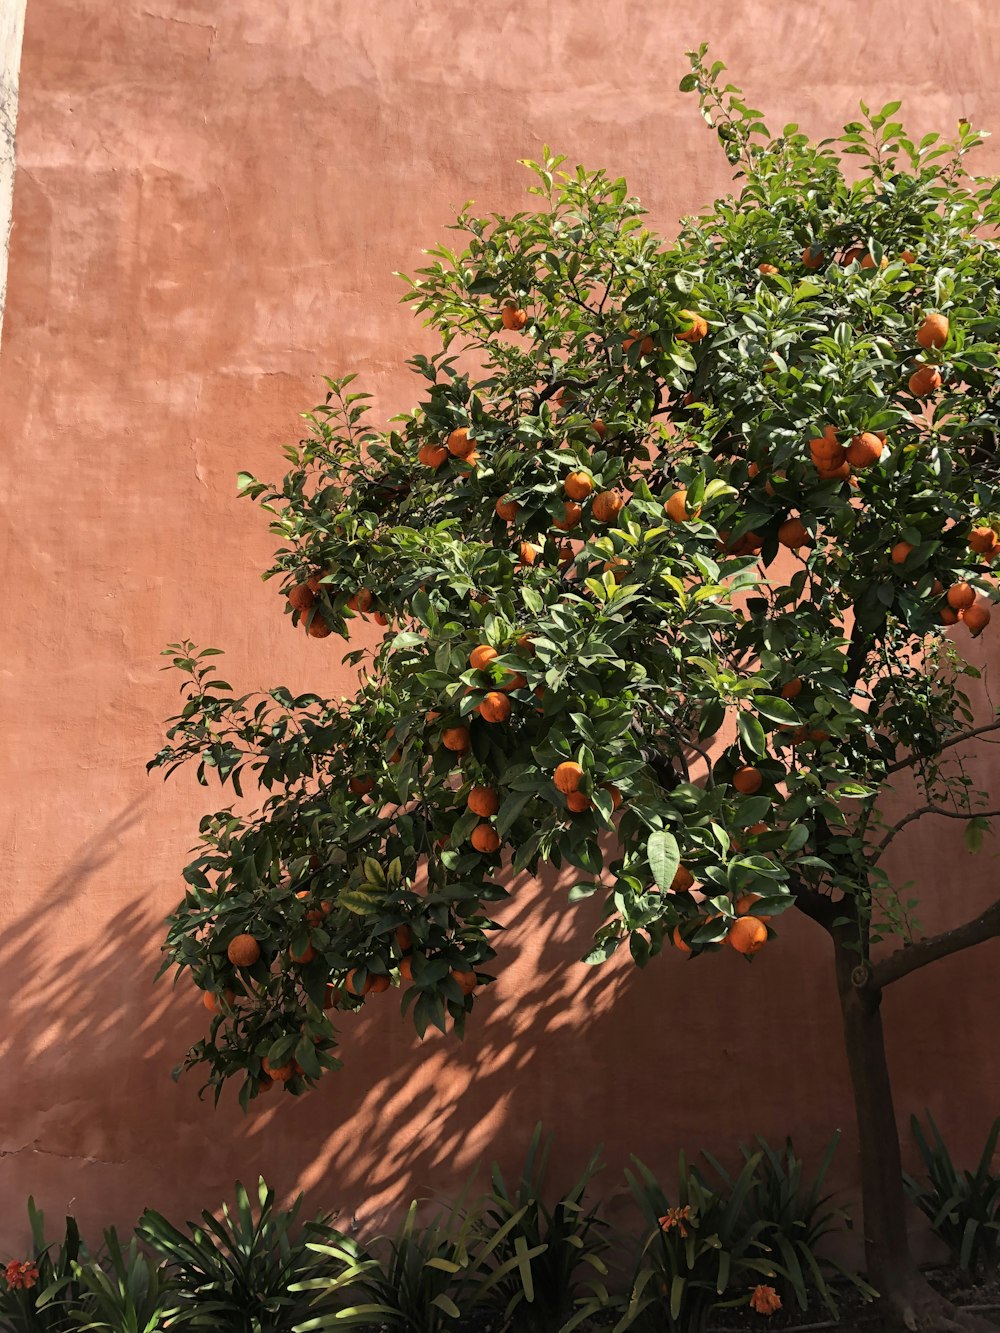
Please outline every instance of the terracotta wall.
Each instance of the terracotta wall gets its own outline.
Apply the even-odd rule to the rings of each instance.
[[[184,636],[228,649],[227,675],[241,686],[347,689],[336,643],[293,636],[271,589],[258,580],[271,546],[259,512],[234,497],[237,468],[277,475],[280,449],[322,391],[319,374],[359,369],[384,414],[412,401],[403,357],[429,341],[399,304],[394,269],[412,270],[465,199],[501,211],[526,205],[518,159],[549,145],[627,176],[663,230],[727,183],[727,171],[691,100],[676,92],[685,48],[706,36],[776,125],[794,118],[819,135],[834,131],[864,95],[875,104],[901,94],[918,131],[952,127],[959,115],[1000,128],[997,27],[991,0],[732,1],[692,7],[672,0],[579,0],[538,4],[328,0],[123,0],[31,0],[27,11],[9,295],[2,364],[5,638],[2,660],[4,873],[0,882],[0,1256],[23,1241],[21,1202],[30,1191],[53,1212],[72,1207],[89,1224],[132,1220],[145,1203],[187,1214],[262,1170],[279,1188],[366,1218],[390,1210],[418,1189],[452,1186],[482,1153],[515,1163],[537,1118],[559,1128],[561,1160],[573,1163],[603,1139],[616,1174],[630,1151],[668,1167],[681,1144],[725,1150],[741,1135],[791,1133],[811,1152],[843,1125],[842,1179],[853,1179],[850,1105],[823,941],[806,921],[793,922],[751,968],[732,955],[690,966],[671,955],[641,974],[621,966],[594,973],[576,964],[590,922],[550,885],[516,884],[501,952],[507,965],[464,1045],[432,1035],[419,1046],[388,996],[353,1025],[344,1072],[301,1102],[273,1097],[248,1115],[197,1101],[195,1081],[170,1082],[170,1069],[204,1017],[190,986],[152,985],[162,918],[174,901],[199,814],[221,799],[182,776],[166,787],[143,771],[175,702],[173,679],[160,674],[162,644]],[[900,1116],[929,1104],[958,1146],[976,1147],[1000,1102],[992,1019],[996,950],[988,946],[901,984],[886,1005]],[[915,826],[893,862],[900,879],[920,879],[928,925],[966,916],[991,888],[993,862],[969,858],[941,824]]]

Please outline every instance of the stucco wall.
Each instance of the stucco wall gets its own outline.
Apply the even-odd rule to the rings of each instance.
[[[548,886],[517,885],[501,953],[508,963],[464,1045],[432,1035],[419,1046],[387,996],[349,1030],[346,1070],[300,1102],[270,1097],[244,1118],[232,1104],[199,1103],[192,1078],[174,1086],[170,1070],[204,1016],[190,987],[153,986],[161,919],[180,893],[179,873],[201,812],[224,801],[181,776],[166,787],[143,772],[176,698],[158,651],[182,635],[228,649],[227,676],[238,684],[348,689],[336,644],[293,636],[260,574],[271,547],[260,513],[234,496],[238,467],[277,476],[280,448],[321,393],[320,374],[358,369],[386,415],[411,402],[403,357],[430,344],[403,307],[393,269],[412,270],[465,199],[501,211],[525,205],[520,159],[547,143],[576,159],[626,174],[663,230],[727,183],[727,169],[690,100],[676,92],[686,47],[708,37],[773,125],[794,119],[818,135],[834,132],[864,95],[873,104],[901,95],[918,132],[952,127],[959,116],[1000,129],[997,26],[992,0],[729,1],[694,6],[663,0],[323,3],[319,0],[124,0],[111,4],[32,0],[27,13],[8,312],[0,374],[0,465],[4,477],[3,866],[0,888],[0,1198],[0,1255],[24,1238],[19,1203],[30,1192],[56,1213],[71,1206],[89,1223],[131,1220],[145,1203],[187,1214],[262,1170],[286,1194],[305,1186],[318,1203],[371,1217],[425,1187],[453,1185],[483,1152],[515,1161],[536,1118],[559,1128],[562,1158],[575,1160],[603,1139],[616,1172],[630,1151],[668,1167],[681,1144],[724,1150],[741,1134],[794,1135],[810,1151],[843,1125],[842,1178],[853,1176],[850,1102],[823,939],[806,921],[791,922],[752,968],[732,955],[690,966],[670,955],[640,975],[624,966],[593,972],[576,965],[591,919]],[[993,1024],[997,949],[988,946],[901,984],[885,1003],[900,1117],[929,1104],[957,1144],[977,1145],[1000,1102]],[[949,829],[927,823],[899,838],[895,871],[922,884],[928,926],[967,916],[990,889],[996,863],[967,856]]]

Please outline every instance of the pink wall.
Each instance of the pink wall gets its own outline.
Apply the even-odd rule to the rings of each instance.
[[[685,47],[707,37],[775,126],[793,118],[818,135],[835,131],[863,96],[874,104],[903,95],[917,131],[952,128],[959,114],[999,129],[998,32],[991,2],[738,0],[694,7],[671,0],[574,0],[574,4],[308,3],[304,0],[121,0],[115,4],[30,0],[24,49],[13,243],[2,364],[6,628],[2,669],[4,872],[0,885],[3,1094],[0,1104],[0,1256],[24,1239],[19,1203],[30,1191],[55,1213],[72,1206],[88,1224],[132,1220],[145,1203],[187,1215],[262,1170],[286,1194],[305,1186],[320,1203],[370,1218],[426,1187],[451,1187],[483,1152],[516,1162],[535,1119],[559,1126],[564,1157],[575,1161],[603,1139],[616,1174],[630,1151],[668,1167],[681,1144],[725,1150],[739,1135],[792,1133],[810,1151],[852,1118],[824,943],[808,922],[792,922],[752,968],[729,955],[688,967],[673,955],[640,974],[621,966],[594,973],[576,964],[590,919],[549,885],[518,884],[501,953],[508,963],[464,1045],[432,1036],[419,1046],[387,995],[348,1032],[346,1070],[300,1102],[270,1097],[244,1118],[229,1100],[217,1111],[168,1073],[203,1021],[191,986],[152,985],[162,918],[180,894],[179,871],[210,796],[184,776],[165,787],[143,771],[175,702],[174,680],[160,674],[160,647],[182,636],[228,648],[227,675],[241,686],[347,689],[336,643],[292,635],[272,589],[258,581],[271,547],[260,513],[234,496],[238,468],[279,475],[279,445],[297,436],[297,415],[321,397],[320,374],[358,369],[385,414],[412,401],[403,356],[430,343],[402,306],[394,269],[412,270],[465,199],[498,211],[527,206],[518,160],[547,142],[573,159],[626,174],[663,230],[727,183],[727,170],[692,101],[676,92]],[[930,1104],[957,1143],[975,1147],[1000,1104],[992,1027],[996,949],[991,945],[902,983],[886,1004],[900,1115]],[[990,889],[992,863],[969,857],[941,825],[921,824],[899,843],[896,871],[922,881],[928,926],[967,916]],[[853,1145],[842,1148],[842,1177],[852,1179]]]

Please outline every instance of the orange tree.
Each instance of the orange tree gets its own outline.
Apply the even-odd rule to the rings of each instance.
[[[878,1008],[884,988],[935,959],[1000,933],[1000,907],[928,939],[883,867],[885,849],[917,817],[961,819],[974,847],[991,813],[957,759],[999,721],[974,719],[961,678],[975,675],[960,646],[988,625],[1000,492],[997,440],[1000,280],[993,185],[967,173],[966,155],[983,138],[963,123],[956,143],[908,140],[891,104],[815,146],[792,124],[775,138],[699,51],[685,80],[738,172],[739,190],[685,223],[672,245],[651,234],[621,179],[529,161],[537,207],[511,217],[460,213],[461,249],[434,248],[405,296],[441,336],[441,351],[409,361],[420,385],[414,409],[377,430],[349,376],[333,381],[279,487],[242,475],[241,490],[262,504],[281,543],[272,569],[293,629],[316,640],[348,637],[357,616],[384,627],[379,647],[347,654],[359,671],[356,696],[234,695],[205,649],[172,645],[185,703],[152,767],[193,761],[242,795],[241,780],[261,790],[259,810],[233,806],[204,818],[185,898],[170,919],[165,965],[189,970],[213,1014],[208,1035],[188,1053],[217,1092],[235,1077],[244,1103],[277,1083],[294,1095],[337,1066],[337,1027],[372,994],[397,986],[415,1026],[462,1029],[497,960],[491,914],[512,874],[548,864],[573,871],[570,902],[601,892],[605,911],[586,962],[597,965],[625,946],[640,967],[668,947],[699,960],[729,946],[750,957],[774,938],[783,911],[802,911],[830,934],[858,1112],[870,1276],[894,1310],[929,1328],[954,1326],[916,1271],[907,1246],[897,1135]],[[888,823],[880,800],[898,778],[918,793],[907,816]]]

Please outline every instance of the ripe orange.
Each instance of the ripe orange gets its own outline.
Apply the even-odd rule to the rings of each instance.
[[[258,961],[261,955],[260,946],[256,938],[249,934],[239,934],[229,944],[227,948],[227,956],[230,963],[238,967],[250,967]]]
[[[684,954],[690,955],[692,952],[692,948],[682,937],[679,926],[674,928],[672,936],[674,947]]]
[[[501,320],[504,328],[510,331],[521,331],[528,322],[528,313],[517,306],[515,302],[509,301],[501,308]]]
[[[727,942],[738,952],[746,956],[753,956],[766,944],[768,937],[766,925],[761,919],[750,916],[740,916],[733,922],[726,937]]]
[[[752,892],[747,892],[740,896],[734,905],[734,909],[739,917],[749,914],[754,904],[761,899],[762,895]],[[756,919],[768,924],[772,919],[770,915],[756,916]]]
[[[444,748],[455,753],[462,753],[468,750],[470,742],[470,734],[467,728],[462,725],[444,729],[441,737]]]
[[[579,790],[567,793],[566,798],[567,809],[575,813],[580,813],[585,812],[593,808],[593,803],[590,797],[584,792]]]
[[[809,544],[811,540],[809,534],[800,518],[792,518],[788,519],[779,526],[778,533],[778,540],[780,544],[792,550],[798,550],[802,545]]]
[[[933,366],[922,365],[909,377],[908,386],[910,393],[919,398],[928,397],[941,387],[942,380],[939,372]]]
[[[624,498],[618,491],[606,490],[598,494],[593,500],[591,514],[594,521],[601,523],[609,523],[615,520],[625,504]]]
[[[383,627],[389,625],[389,618],[387,614],[381,611],[376,611],[373,616],[375,623]]]
[[[394,941],[403,956],[412,950],[413,942],[413,936],[411,926],[404,924],[397,927],[394,932]]]
[[[489,723],[503,723],[510,717],[512,710],[511,702],[505,693],[498,691],[489,691],[479,705],[480,716]]]
[[[640,354],[646,357],[652,353],[654,346],[654,342],[652,337],[648,335],[643,335],[635,330],[630,330],[630,336],[625,339],[623,343],[623,350],[628,351],[636,342],[640,342]]]
[[[564,501],[563,506],[563,518],[554,522],[553,526],[562,531],[568,531],[579,524],[583,512],[582,507],[579,503],[572,501]]]
[[[693,874],[683,865],[679,864],[669,887],[670,891],[676,893],[683,893],[689,891],[695,882]]]
[[[456,969],[451,969],[450,976],[458,985],[464,996],[472,995],[478,984],[478,980],[474,971],[467,971]]]
[[[310,637],[321,638],[327,637],[332,633],[332,629],[324,617],[320,610],[314,610],[307,626],[307,632]]]
[[[313,961],[316,956],[316,951],[314,947],[311,943],[307,943],[306,947],[300,954],[290,949],[290,957],[292,961],[298,964],[305,965]]]
[[[875,264],[871,254],[866,251],[862,258],[860,268],[868,270],[873,269]],[[884,269],[888,267],[889,260],[884,255],[879,262],[880,269]]]
[[[761,263],[758,267],[758,272],[766,276],[779,274],[779,269],[775,266],[769,263]]]
[[[349,791],[353,794],[362,796],[370,793],[374,786],[374,780],[368,776],[354,776],[349,780],[348,785]]]
[[[902,261],[908,264],[913,264],[916,260],[916,254],[911,250],[907,249],[902,252],[901,257]]]
[[[289,1080],[295,1074],[295,1066],[293,1061],[277,1067],[271,1067],[266,1057],[262,1061],[262,1068],[271,1081],[283,1083]]]
[[[903,564],[907,559],[914,548],[910,543],[901,540],[894,545],[891,550],[890,556],[892,563],[899,565]]]
[[[352,969],[347,975],[345,983],[345,988],[348,993],[356,997],[363,997],[373,988],[374,980],[371,974],[367,974],[363,984],[359,983],[357,977],[359,969]]]
[[[800,678],[794,677],[783,685],[780,692],[781,697],[787,700],[793,700],[800,694],[804,684]]]
[[[590,475],[581,471],[575,471],[568,474],[563,484],[563,492],[570,500],[577,501],[587,499],[594,487],[594,481]]]
[[[516,517],[519,511],[520,506],[517,502],[505,496],[496,501],[495,510],[496,514],[503,520],[507,522],[512,522]]]
[[[498,655],[497,651],[493,647],[486,645],[479,645],[474,648],[470,654],[469,661],[471,667],[476,670],[485,670],[490,664]]]
[[[600,418],[595,418],[591,424],[591,428],[598,436],[601,440],[605,439],[607,432],[607,427],[605,422]]]
[[[696,312],[687,309],[679,311],[679,317],[685,321],[689,326],[675,335],[678,340],[693,344],[702,340],[708,334],[708,325],[706,319]]]
[[[620,584],[628,577],[631,567],[628,561],[621,557],[615,557],[603,563],[602,568],[603,572],[610,572],[616,583]]]
[[[425,442],[418,451],[418,460],[421,465],[437,470],[446,460],[449,454],[445,447]]]
[[[820,249],[813,245],[809,245],[804,250],[802,256],[802,263],[805,268],[813,271],[821,267],[825,260],[825,253]]]
[[[516,644],[519,649],[532,656],[536,655],[533,642],[529,635],[525,634],[518,637]]]
[[[940,608],[939,615],[939,622],[943,625],[950,626],[958,623],[959,618],[958,613],[948,606]]]
[[[541,552],[541,548],[534,544],[523,540],[519,545],[519,559],[521,564],[527,566],[534,566],[538,561]]]
[[[368,589],[362,588],[353,594],[348,598],[347,607],[352,611],[365,615],[371,610],[374,603],[374,594]]]
[[[413,966],[412,959],[412,955],[408,955],[402,958],[398,966],[399,976],[406,981],[412,981],[412,970]]]
[[[210,991],[206,991],[203,995],[203,1004],[206,1009],[214,1013],[218,1013],[222,1011],[219,1003],[219,996]],[[235,992],[230,988],[225,988],[222,996],[224,1004],[227,1008],[232,1008],[235,1001]]]
[[[582,767],[575,762],[565,761],[556,766],[553,776],[554,784],[559,791],[565,794],[578,791],[584,776]]]
[[[504,679],[497,688],[507,693],[527,687],[527,679],[521,672],[510,672],[508,671]]]
[[[305,611],[311,608],[315,600],[314,593],[307,583],[302,583],[293,587],[288,594],[288,602],[295,610]]]
[[[448,451],[455,457],[467,459],[476,447],[474,442],[470,440],[467,428],[457,428],[449,434],[447,442]]]
[[[979,525],[972,528],[968,540],[969,547],[975,552],[981,554],[986,554],[992,551],[997,544],[997,534],[991,526]]]
[[[614,784],[602,784],[602,790],[606,791],[610,794],[612,802],[612,807],[613,811],[618,809],[622,803],[623,797],[619,789]]]
[[[966,608],[961,614],[961,618],[973,637],[977,637],[991,621],[991,613],[988,603],[978,599],[974,604]]]
[[[851,476],[851,468],[845,457],[843,462],[831,468],[821,467],[817,468],[819,479],[822,481],[834,480],[839,481],[845,480]]]
[[[500,798],[498,793],[490,787],[477,785],[470,790],[467,800],[467,808],[480,817],[488,818],[496,814],[500,805]]]
[[[852,263],[857,262],[866,251],[862,245],[854,245],[845,252],[841,261],[844,266],[848,266]]]
[[[731,784],[736,791],[745,795],[752,795],[759,791],[763,783],[763,775],[755,767],[743,765],[735,771],[731,780]]]
[[[941,314],[933,313],[925,316],[916,333],[916,342],[925,349],[938,349],[944,346],[949,336],[949,319]]]
[[[957,582],[948,589],[946,599],[949,606],[955,610],[959,611],[971,606],[976,600],[975,590],[966,582]]]
[[[493,854],[499,849],[501,842],[498,832],[488,823],[482,823],[473,828],[470,840],[473,847],[482,854]]]
[[[369,978],[370,984],[368,988],[372,993],[383,993],[389,989],[391,985],[391,981],[390,976],[379,974]]]
[[[858,470],[863,470],[878,462],[881,458],[883,450],[883,442],[874,433],[864,432],[853,437],[851,442],[847,449],[846,458],[851,467]]]
[[[665,505],[665,512],[671,520],[678,523],[697,520],[701,512],[701,506],[696,506],[689,512],[686,489],[680,488],[672,493]]]
[[[825,434],[809,441],[810,454],[817,467],[837,465],[846,458],[846,450],[840,445],[835,434]]]

